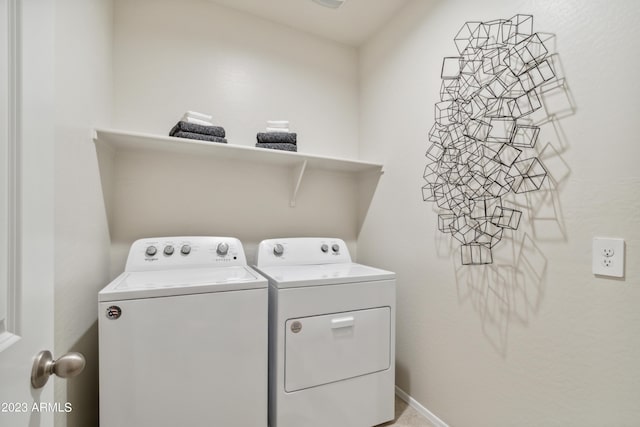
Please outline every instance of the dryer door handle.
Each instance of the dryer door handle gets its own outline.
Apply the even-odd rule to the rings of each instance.
[[[349,327],[352,327],[354,324],[354,317],[352,316],[347,316],[349,317],[344,317],[332,319],[331,322],[331,328],[334,329]]]

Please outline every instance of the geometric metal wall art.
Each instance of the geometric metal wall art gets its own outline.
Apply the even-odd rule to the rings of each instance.
[[[464,265],[489,264],[493,262],[492,249],[501,241],[504,230],[517,230],[523,212],[503,204],[504,197],[511,193],[524,193],[540,189],[547,175],[547,171],[534,150],[540,130],[529,117],[542,107],[545,91],[557,88],[558,78],[550,51],[545,45],[545,36],[533,31],[533,17],[529,15],[517,15],[513,18],[482,22],[466,22],[453,39],[459,55],[445,58],[442,62],[440,100],[435,105],[435,122],[428,135],[431,144],[426,153],[429,161],[423,175],[426,184],[422,189],[424,201],[435,202],[438,212],[438,227],[441,232],[449,234],[461,244],[461,260]]]

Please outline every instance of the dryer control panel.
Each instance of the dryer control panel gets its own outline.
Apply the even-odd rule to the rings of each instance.
[[[351,263],[352,261],[347,246],[343,240],[334,238],[283,238],[281,239],[271,239],[262,241],[259,246],[256,261],[256,266],[261,267],[284,265],[305,265],[320,264]]]
[[[166,270],[186,268],[209,268],[235,266],[247,266],[246,257],[241,243],[238,239],[229,237],[214,237],[193,236],[189,237],[168,237],[148,238],[137,240],[132,244],[127,261],[125,271],[139,271]]]

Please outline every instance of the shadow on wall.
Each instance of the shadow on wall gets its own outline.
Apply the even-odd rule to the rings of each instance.
[[[86,359],[86,365],[85,369],[78,377],[66,379],[66,388],[67,402],[71,403],[72,407],[72,411],[62,416],[66,416],[66,427],[76,427],[99,426],[99,404],[98,355],[97,351],[98,347],[98,322],[96,320],[80,339],[69,349],[69,351],[82,353]]]
[[[458,298],[461,303],[470,302],[479,316],[483,333],[497,352],[506,358],[509,326],[514,322],[523,326],[527,325],[531,316],[537,313],[542,303],[546,285],[547,258],[536,242],[567,241],[568,237],[560,199],[560,193],[572,171],[561,156],[569,148],[558,122],[556,118],[552,120],[558,141],[547,141],[539,154],[549,174],[541,190],[520,195],[512,195],[507,199],[511,206],[523,212],[523,223],[519,229],[504,234],[501,243],[504,247],[494,253],[493,263],[484,265],[462,265],[458,243],[443,233],[437,234],[436,245],[440,256],[452,257],[454,264]]]
[[[401,360],[396,359],[395,370],[396,368],[396,384],[402,384],[405,391],[409,392],[411,389],[411,377],[410,372],[407,366],[403,364]]]
[[[505,198],[505,203],[522,212],[523,220],[519,230],[510,230],[503,235],[500,250],[494,252],[493,263],[484,265],[462,265],[458,242],[442,232],[437,235],[436,244],[440,256],[453,257],[458,298],[461,303],[470,302],[479,316],[483,333],[496,351],[505,358],[507,354],[509,324],[515,323],[524,326],[528,324],[531,316],[537,313],[542,303],[546,286],[547,258],[536,242],[564,242],[568,240],[566,224],[561,205],[560,194],[572,172],[562,155],[570,148],[559,122],[560,116],[550,116],[547,122],[553,125],[554,137],[545,142],[539,152],[539,156],[548,174],[540,190],[517,195],[511,194]],[[568,110],[563,108],[563,114],[569,115],[576,113],[569,88],[565,85],[562,92]]]
[[[507,356],[509,324],[515,323],[523,326],[527,325],[532,314],[536,314],[541,306],[545,291],[548,260],[530,236],[526,233],[516,239],[508,239],[513,251],[505,259],[494,260],[494,263],[480,266],[467,266],[455,261],[455,275],[458,298],[461,303],[470,303],[478,314],[484,335],[497,352],[503,357]]]
[[[358,180],[357,203],[357,236],[359,236],[366,219],[366,217],[369,212],[369,208],[373,200],[373,197],[377,188],[383,173],[373,172],[375,173],[365,173],[360,176]]]
[[[561,205],[560,194],[572,171],[563,156],[569,149],[569,143],[560,123],[561,119],[575,114],[577,109],[565,77],[560,57],[555,51],[555,35],[547,33],[535,33],[544,41],[549,53],[544,56],[544,61],[553,72],[537,95],[540,104],[526,114],[513,114],[507,117],[519,127],[540,130],[530,147],[517,147],[523,156],[539,159],[542,169],[532,173],[533,168],[522,171],[522,182],[540,180],[540,184],[515,187],[516,177],[503,188],[514,187],[512,192],[500,191],[498,207],[494,210],[487,208],[497,182],[492,181],[478,189],[460,178],[459,169],[470,170],[470,182],[483,173],[490,178],[495,174],[490,168],[492,163],[505,163],[499,153],[495,158],[486,157],[491,148],[485,149],[481,163],[461,163],[462,156],[456,157],[456,167],[449,167],[449,157],[444,156],[428,166],[424,176],[427,181],[436,174],[438,179],[426,187],[436,189],[424,201],[438,201],[432,206],[439,217],[440,232],[436,239],[436,247],[439,257],[453,257],[458,298],[461,303],[470,302],[478,315],[484,335],[498,353],[506,357],[508,346],[508,330],[513,323],[527,325],[532,315],[537,313],[542,303],[545,291],[548,260],[536,242],[564,242],[568,240],[565,220]],[[477,144],[494,145],[489,137],[481,138],[473,134]],[[504,145],[503,150],[513,149],[516,138],[512,136]],[[506,221],[504,212],[516,212],[517,221]],[[446,155],[450,145],[435,143],[436,148],[443,147]],[[447,193],[439,189],[441,184],[454,189]],[[469,256],[469,247],[465,253],[464,245],[478,250]],[[433,145],[427,153],[428,159],[433,160]],[[482,247],[488,247],[488,257],[481,251]],[[458,120],[454,115],[452,126],[457,126]],[[464,210],[465,203],[472,207],[469,211]],[[479,216],[477,205],[484,206]],[[454,215],[457,222],[447,221]],[[472,224],[481,224],[472,231]],[[445,80],[443,85],[452,84]],[[491,241],[485,238],[491,234]]]

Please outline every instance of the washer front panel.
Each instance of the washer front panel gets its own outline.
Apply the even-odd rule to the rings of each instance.
[[[100,377],[100,425],[106,427],[198,426],[267,426],[267,288],[258,289],[204,294],[105,302],[99,303]],[[109,309],[119,309],[120,316],[108,316]]]

